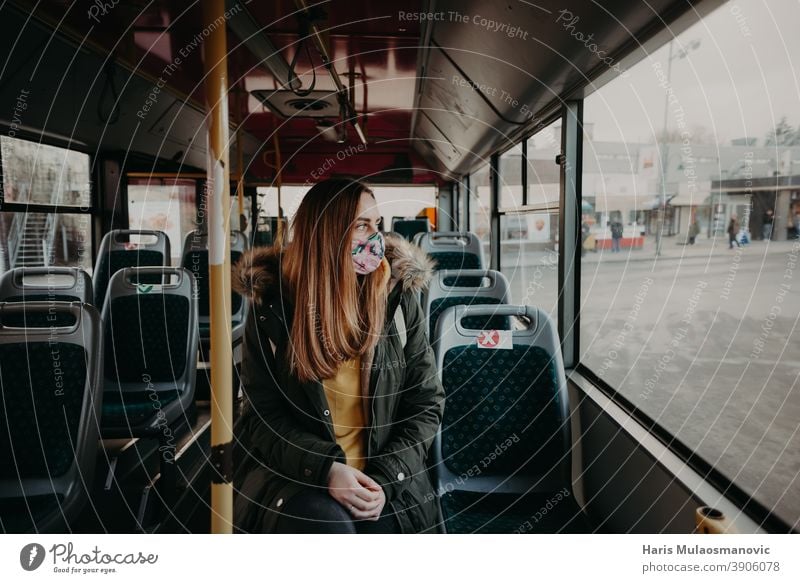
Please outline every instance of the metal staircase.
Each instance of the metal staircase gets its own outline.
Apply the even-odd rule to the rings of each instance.
[[[25,213],[15,213],[7,235],[4,262],[12,268],[21,267],[35,267],[48,266],[54,263],[54,251],[57,230],[60,222],[58,213]],[[59,183],[54,183],[51,199],[51,203],[55,202],[59,192]],[[28,197],[21,197],[22,203]]]

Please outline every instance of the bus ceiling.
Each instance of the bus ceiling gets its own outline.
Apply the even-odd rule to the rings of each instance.
[[[719,4],[719,0],[692,3],[672,0],[593,2],[580,2],[580,18],[557,2],[408,1],[404,0],[331,2],[307,6],[304,0],[248,3],[227,0],[224,23],[228,28],[229,111],[232,137],[240,126],[239,145],[246,177],[265,182],[275,177],[275,132],[284,183],[303,183],[334,175],[359,175],[377,183],[442,183],[468,171],[491,154],[542,128],[559,114],[562,101],[580,97],[619,74],[662,41],[663,33],[676,34]],[[201,47],[211,25],[204,25],[199,4],[168,3],[96,3],[65,8],[64,4],[14,0],[0,23],[3,37],[17,39],[11,55],[14,66],[0,79],[0,97],[11,103],[22,86],[31,96],[23,130],[51,142],[62,142],[87,151],[124,152],[169,162],[179,168],[202,169],[207,164]]]

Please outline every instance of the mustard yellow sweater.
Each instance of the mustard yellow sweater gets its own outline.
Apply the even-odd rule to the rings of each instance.
[[[345,453],[347,464],[363,471],[366,464],[366,436],[370,421],[365,412],[367,408],[363,406],[363,399],[367,398],[366,392],[369,388],[360,386],[361,357],[343,362],[334,377],[322,381],[331,416],[337,442]],[[386,285],[391,275],[390,265],[384,257],[378,268],[383,276],[377,280],[380,285]]]

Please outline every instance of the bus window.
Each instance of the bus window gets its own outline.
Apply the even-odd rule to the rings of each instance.
[[[2,202],[6,211],[0,213],[0,267],[3,272],[15,267],[78,266],[91,272],[92,260],[90,167],[89,155],[79,152],[2,135],[0,139],[0,162],[2,166]]]
[[[522,173],[521,169],[523,162],[522,144],[518,144],[504,153],[499,158],[499,208],[512,210],[517,209],[523,205]]]
[[[185,237],[189,232],[198,228],[198,224],[206,220],[205,213],[199,212],[196,206],[196,181],[189,179],[150,179],[130,178],[128,185],[128,200],[129,228],[134,229],[157,230],[164,231],[170,240],[171,258],[171,265],[180,265],[183,242]]]
[[[800,147],[777,126],[800,126],[800,113],[789,95],[796,95],[791,57],[800,51],[798,36],[776,34],[776,24],[796,20],[797,8],[775,4],[773,18],[751,19],[748,37],[743,37],[729,6],[719,8],[628,71],[589,96],[584,102],[583,200],[603,223],[589,228],[596,240],[593,252],[588,250],[582,259],[580,335],[582,362],[606,383],[759,502],[793,525],[800,517],[796,453],[800,447],[796,412],[788,404],[796,400],[799,294],[794,290],[800,241],[789,239],[791,188],[779,185],[796,183],[798,168],[780,161],[800,158]],[[742,0],[736,8],[752,15],[764,10],[761,2]],[[762,229],[768,209],[775,213],[771,229]]]
[[[557,208],[560,194],[560,168],[555,159],[561,150],[561,121],[557,120],[547,126],[527,140],[526,156],[527,160],[527,205]]]
[[[484,246],[484,257],[488,259],[490,255],[490,221],[491,213],[490,176],[489,164],[486,164],[473,173],[469,175],[468,181],[469,197],[469,231],[473,232],[482,242]]]

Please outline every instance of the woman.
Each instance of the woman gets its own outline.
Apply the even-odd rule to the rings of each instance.
[[[274,248],[257,248],[244,255],[235,267],[234,290],[249,297],[253,307],[246,327],[241,375],[247,403],[236,434],[242,454],[234,481],[236,496],[234,511],[237,530],[247,532],[434,532],[440,519],[426,468],[426,456],[443,416],[444,394],[426,335],[426,324],[416,295],[432,276],[432,261],[418,248],[399,237],[385,236],[379,232],[380,215],[372,192],[362,183],[329,179],[310,188],[293,219],[292,241],[283,252]]]

